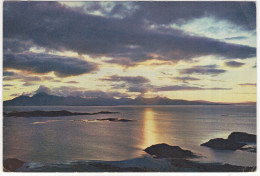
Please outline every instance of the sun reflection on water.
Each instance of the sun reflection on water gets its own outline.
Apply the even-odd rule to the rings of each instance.
[[[152,145],[157,143],[157,139],[158,141],[156,130],[157,132],[155,119],[154,114],[154,110],[153,112],[152,108],[146,108],[144,112],[143,132],[143,145],[142,143],[143,148],[145,148]]]

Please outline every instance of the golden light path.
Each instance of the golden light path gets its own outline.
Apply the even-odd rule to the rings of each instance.
[[[154,114],[154,110],[153,112],[152,108],[146,108],[144,112],[144,116],[143,131],[143,145],[142,143],[143,148],[145,148],[155,144],[157,144],[158,140],[157,134],[156,131],[157,131],[155,119]]]

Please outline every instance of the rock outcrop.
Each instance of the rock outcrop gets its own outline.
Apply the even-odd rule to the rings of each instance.
[[[238,149],[243,150],[247,150],[241,147],[247,145],[247,142],[251,142],[255,143],[256,141],[256,135],[252,134],[250,134],[243,132],[232,132],[228,137],[227,139],[219,138],[212,139],[205,143],[201,144],[201,146],[206,146],[214,149],[225,150],[236,150]]]
[[[240,142],[252,142],[256,143],[256,135],[252,134],[250,134],[243,132],[232,132],[228,137],[228,139],[233,141]]]
[[[212,139],[205,143],[201,144],[201,146],[205,146],[216,149],[223,150],[236,150],[241,148],[247,144],[241,143],[239,143],[228,139],[218,138],[214,138],[216,139]]]
[[[151,155],[156,157],[157,158],[183,158],[194,157],[197,155],[194,155],[191,151],[187,150],[184,150],[178,146],[171,146],[167,144],[163,143],[161,144],[159,144],[153,145],[145,149],[144,151]]]

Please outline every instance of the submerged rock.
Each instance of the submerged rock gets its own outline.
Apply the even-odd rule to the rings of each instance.
[[[239,143],[228,139],[218,138],[214,138],[216,139],[212,139],[205,143],[201,144],[201,146],[205,146],[216,149],[223,150],[236,150],[241,148],[247,144],[241,143]]]
[[[153,155],[157,158],[181,158],[194,157],[197,155],[194,155],[191,151],[182,149],[178,146],[171,146],[167,144],[163,143],[161,144],[159,144],[153,145],[145,149],[144,151],[151,155]]]
[[[25,162],[15,158],[9,158],[3,161],[4,171],[12,171],[12,172],[21,167],[22,167]]]
[[[252,134],[250,134],[243,132],[232,132],[228,137],[228,139],[233,141],[240,142],[252,142],[256,143],[256,135]]]

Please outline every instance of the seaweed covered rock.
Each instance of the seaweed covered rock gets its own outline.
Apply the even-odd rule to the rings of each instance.
[[[153,145],[145,149],[144,151],[151,155],[153,155],[157,158],[180,158],[195,157],[195,156],[192,152],[188,150],[184,150],[182,149],[178,146],[171,146],[167,144],[163,143],[161,144],[159,144]]]
[[[25,162],[15,158],[9,158],[3,161],[4,170],[7,171],[17,171],[15,170],[19,168],[22,167]]]

